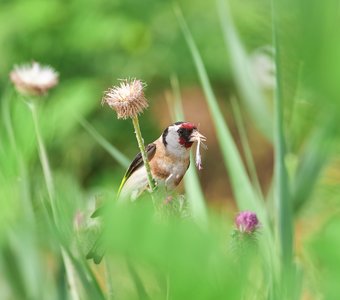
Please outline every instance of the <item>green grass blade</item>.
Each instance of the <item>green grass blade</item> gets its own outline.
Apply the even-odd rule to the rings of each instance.
[[[70,262],[76,271],[80,281],[81,282],[83,287],[90,299],[106,299],[104,294],[99,285],[92,271],[89,266],[88,266],[86,261],[76,259],[69,249],[65,247],[64,248],[65,254],[67,255],[70,261]]]
[[[144,285],[136,269],[132,263],[129,259],[127,259],[127,263],[128,269],[131,275],[132,279],[134,283],[140,300],[146,300],[150,299],[144,287]]]
[[[326,163],[333,148],[335,140],[334,137],[334,128],[331,128],[338,122],[335,122],[336,118],[328,116],[328,122],[318,130],[314,134],[306,146],[292,183],[292,202],[295,214],[299,213],[301,209],[310,198],[321,172]]]
[[[249,61],[248,57],[238,35],[227,6],[226,0],[217,0],[217,3],[221,26],[223,32],[225,44],[229,52],[232,70],[238,89],[241,95],[241,99],[244,103],[246,108],[253,119],[255,125],[268,139],[272,140],[272,132],[273,122],[264,98],[259,87],[255,82],[250,72]]]
[[[267,212],[263,203],[254,190],[246,171],[240,155],[219,107],[211,86],[208,76],[198,49],[187,25],[183,17],[179,8],[175,6],[175,12],[192,55],[206,98],[207,103],[210,111],[217,135],[225,166],[228,171],[232,187],[239,210],[251,210],[256,212],[263,226],[262,229],[263,234],[258,238],[263,241],[260,243],[261,251],[266,260],[265,269],[269,275],[268,284],[273,291],[274,282],[277,280],[277,261],[274,252],[275,247],[272,233],[270,229],[270,224]]]
[[[20,186],[22,197],[21,196],[24,211],[28,219],[33,220],[33,212],[31,199],[30,190],[27,167],[22,154],[19,150],[16,139],[14,130],[13,125],[11,114],[10,102],[13,97],[13,94],[9,87],[7,87],[1,100],[2,104],[2,116],[4,124],[5,130],[6,131],[13,151],[15,155],[16,162],[18,165],[21,180],[20,181]]]
[[[190,158],[191,161],[190,166],[184,178],[185,191],[189,200],[191,209],[194,217],[200,221],[206,223],[207,221],[207,211],[206,204],[204,196],[199,180],[197,172],[195,167],[195,163],[192,154]],[[174,95],[173,111],[173,115],[177,121],[185,120],[181,102],[181,98],[179,84],[177,76],[171,76],[171,84]]]
[[[231,101],[233,113],[235,120],[235,121],[239,134],[247,165],[252,181],[254,187],[257,191],[260,198],[263,198],[263,196],[261,188],[254,161],[246,131],[242,117],[242,116],[239,105],[236,99],[232,97]]]
[[[187,43],[192,55],[199,77],[202,86],[205,94],[207,103],[211,113],[225,165],[229,173],[232,186],[239,209],[244,210],[248,209],[260,212],[260,205],[256,194],[253,189],[232,136],[219,107],[216,98],[214,94],[206,71],[201,57],[194,40],[184,19],[179,8],[175,6],[175,12]]]
[[[115,147],[106,140],[100,133],[96,131],[94,127],[89,124],[86,120],[81,118],[80,120],[79,118],[79,122],[84,129],[98,142],[98,144],[102,146],[123,168],[128,168],[130,161],[126,156]]]
[[[290,296],[291,293],[293,273],[291,273],[292,269],[293,250],[293,230],[292,207],[289,186],[287,169],[285,164],[286,150],[286,142],[284,136],[283,114],[284,104],[282,85],[281,70],[280,37],[278,33],[279,19],[279,13],[276,0],[272,0],[273,24],[273,36],[275,51],[276,77],[276,87],[274,101],[274,178],[275,182],[274,189],[274,195],[278,211],[277,214],[279,253],[281,260],[281,290],[283,294],[282,297]]]

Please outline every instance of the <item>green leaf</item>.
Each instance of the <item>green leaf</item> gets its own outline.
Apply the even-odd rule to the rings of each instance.
[[[175,11],[184,36],[192,55],[199,77],[202,86],[205,94],[207,103],[211,113],[225,165],[228,171],[233,189],[239,209],[244,210],[248,209],[256,211],[260,211],[259,199],[253,189],[249,179],[237,148],[222,114],[213,91],[199,51],[183,17],[179,8],[175,6]]]
[[[189,168],[184,179],[185,188],[192,212],[193,216],[203,223],[207,223],[207,212],[204,195],[200,184],[197,172],[195,166],[195,162],[191,153],[190,161],[191,160]],[[171,80],[171,84],[174,95],[174,101],[173,106],[175,121],[180,121],[185,119],[182,107],[181,100],[180,90],[177,76],[172,76]]]
[[[248,111],[253,120],[254,124],[268,139],[272,140],[272,133],[273,123],[270,112],[259,87],[254,80],[250,73],[249,59],[235,28],[225,0],[217,0],[218,10],[220,19],[221,27],[223,31],[225,45],[229,51],[231,65],[233,74],[239,91],[241,95],[241,100],[244,102],[244,106]]]
[[[261,188],[257,174],[256,168],[253,157],[249,142],[247,135],[239,105],[234,97],[233,99],[232,97],[231,101],[233,113],[235,120],[236,125],[238,130],[245,158],[247,165],[252,181],[254,187],[257,191],[260,198],[263,198]]]
[[[335,126],[337,117],[335,116],[327,116],[328,120],[323,126],[316,130],[306,145],[295,174],[292,183],[292,204],[294,209],[294,213],[298,214],[307,201],[311,199],[311,195],[320,176],[320,174],[328,160],[330,155],[334,149],[335,140],[334,137],[334,130],[333,126]]]
[[[85,119],[81,118],[80,117],[79,122],[82,126],[98,143],[100,145],[124,168],[128,168],[128,167],[130,163],[129,159],[121,152],[115,147],[106,140],[99,132],[95,130],[95,128],[88,123]]]

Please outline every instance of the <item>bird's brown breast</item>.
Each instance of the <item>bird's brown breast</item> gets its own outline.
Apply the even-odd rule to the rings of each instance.
[[[167,180],[172,174],[171,185],[177,186],[182,179],[189,165],[189,156],[181,158],[182,157],[176,157],[173,155],[169,154],[161,141],[156,141],[156,150],[155,154],[151,160],[150,165],[152,173],[156,180]]]

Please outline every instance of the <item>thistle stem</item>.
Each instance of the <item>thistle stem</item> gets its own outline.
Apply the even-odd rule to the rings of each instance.
[[[27,102],[30,111],[31,110],[34,127],[37,140],[39,157],[42,167],[47,190],[51,206],[53,219],[57,229],[59,228],[58,224],[58,220],[57,209],[55,199],[55,192],[52,174],[48,159],[47,152],[41,134],[39,125],[37,109],[36,104],[32,101]],[[77,288],[76,283],[75,271],[71,262],[70,258],[62,245],[61,247],[60,245],[62,258],[65,266],[71,297],[74,300],[79,300],[80,298]]]
[[[37,108],[33,100],[28,103],[29,110],[31,110],[34,127],[37,140],[39,156],[43,171],[46,186],[48,195],[50,201],[53,217],[56,224],[57,222],[57,212],[55,200],[54,196],[55,194],[52,174],[47,155],[46,149],[40,131],[38,117]]]
[[[150,165],[148,160],[147,155],[145,148],[144,143],[140,129],[138,118],[137,116],[132,118],[133,125],[135,130],[135,133],[140,151],[141,153],[145,168],[146,168],[147,176],[148,181],[151,192],[153,192],[155,189],[155,183],[151,173]]]
[[[20,176],[18,179],[20,180],[21,189],[24,211],[28,219],[32,221],[34,216],[31,198],[29,183],[27,168],[22,154],[19,149],[15,135],[11,117],[10,108],[10,100],[12,97],[12,93],[8,93],[8,89],[6,89],[2,101],[2,110],[4,123],[9,139],[12,148],[15,154],[18,165],[19,172]]]

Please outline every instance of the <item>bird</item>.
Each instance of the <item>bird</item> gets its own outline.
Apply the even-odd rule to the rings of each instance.
[[[207,140],[198,130],[194,124],[189,122],[176,122],[167,127],[158,139],[147,145],[146,150],[152,176],[155,182],[158,187],[163,186],[166,191],[172,191],[177,187],[183,178],[190,164],[190,150],[194,142]],[[148,182],[146,169],[144,165],[141,153],[138,153],[132,162],[126,173],[122,181],[118,192],[120,201],[126,201],[126,199],[134,201],[146,190],[150,188]]]
[[[190,152],[192,145],[196,142],[200,143],[206,141],[206,137],[199,132],[196,125],[190,122],[184,122],[182,121],[173,123],[166,128],[158,139],[147,145],[146,150],[152,176],[158,188],[163,187],[166,192],[172,192],[179,184],[183,178],[190,164]],[[145,191],[150,189],[147,176],[147,172],[143,161],[141,153],[138,153],[132,161],[123,178],[117,194],[117,202],[124,203],[137,200]],[[105,251],[97,241],[87,255],[86,259],[93,259],[96,264],[100,263]],[[101,215],[102,211],[106,207],[101,207],[92,214],[92,217],[97,217]],[[200,170],[200,155],[196,163]]]

